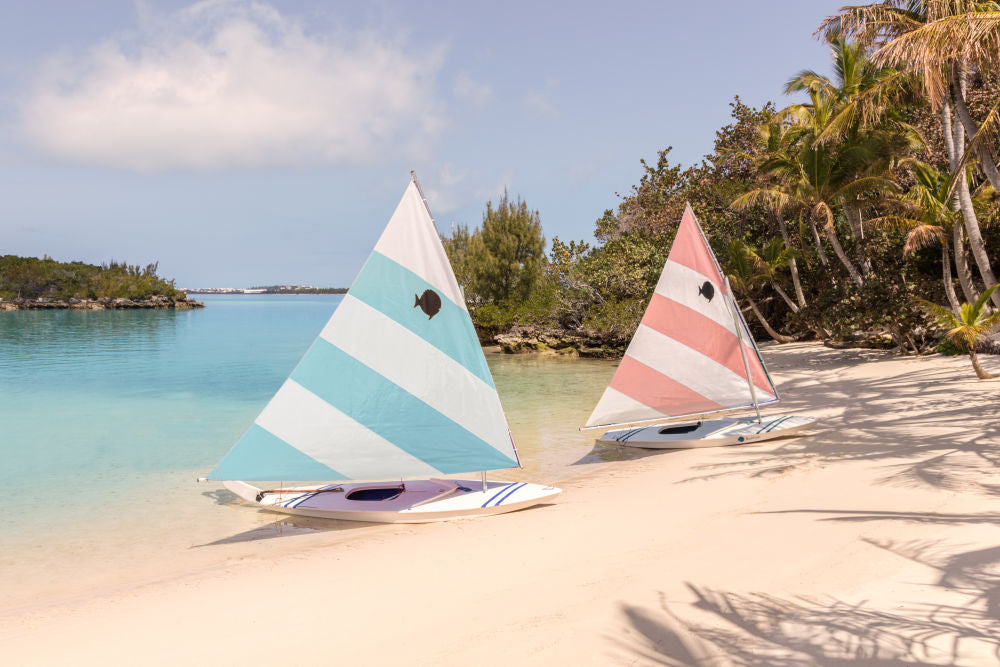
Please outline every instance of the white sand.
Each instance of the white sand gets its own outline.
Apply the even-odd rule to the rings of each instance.
[[[825,420],[813,435],[749,446],[633,455],[630,460],[580,467],[555,504],[509,515],[448,523],[330,530],[167,553],[139,568],[123,570],[117,580],[88,580],[35,595],[11,581],[0,615],[0,655],[5,664],[279,664],[456,665],[994,664],[1000,663],[1000,408],[1000,381],[979,382],[965,358],[898,358],[878,351],[832,351],[811,343],[768,348],[764,354],[786,400],[780,410],[818,415]]]

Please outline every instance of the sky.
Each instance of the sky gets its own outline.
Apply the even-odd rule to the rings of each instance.
[[[183,287],[242,287],[271,284],[349,286],[382,231],[415,169],[440,232],[448,234],[453,224],[479,225],[486,202],[508,190],[538,212],[547,238],[592,240],[594,222],[640,179],[640,159],[654,160],[658,151],[672,145],[671,162],[696,164],[712,147],[716,129],[728,122],[733,96],[756,107],[770,100],[784,107],[783,84],[801,69],[829,70],[828,48],[811,34],[844,0],[687,1],[416,2],[260,1],[39,0],[31,3],[5,3],[0,30],[0,253],[99,263],[113,259],[141,265],[159,261],[159,273]]]

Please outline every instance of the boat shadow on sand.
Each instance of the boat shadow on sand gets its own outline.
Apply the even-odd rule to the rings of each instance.
[[[595,441],[593,448],[586,454],[571,464],[572,466],[591,465],[612,462],[633,460],[679,452],[681,449],[644,449],[640,448],[606,444]]]
[[[902,359],[889,353],[865,350],[855,354],[798,345],[769,350],[769,365],[806,369],[778,386],[784,396],[783,411],[809,413],[821,405],[826,414],[820,414],[822,428],[805,437],[723,448],[713,461],[694,467],[696,473],[683,481],[695,481],[734,476],[760,478],[781,475],[800,467],[824,467],[841,463],[883,464],[887,472],[875,482],[882,485],[980,493],[990,497],[1000,496],[995,471],[1000,462],[1000,405],[995,401],[1000,382],[977,381],[959,358],[945,368],[930,363],[900,370],[889,365]],[[872,369],[862,377],[843,376],[836,367],[863,365]],[[1000,357],[987,360],[995,373],[1000,366]]]
[[[206,543],[191,546],[195,548],[249,542],[323,532],[338,532],[384,525],[375,523],[297,516],[270,511],[243,501],[235,494],[227,490],[220,489],[201,493],[218,505],[231,506],[245,512],[248,508],[254,509],[261,518],[275,517],[276,520],[233,535]]]
[[[385,527],[391,524],[290,515],[265,509],[244,501],[228,490],[222,489],[204,492],[201,494],[219,505],[231,506],[240,510],[254,509],[261,518],[275,517],[279,520],[258,526],[234,535],[191,547],[196,548],[249,542],[324,532],[340,532],[368,528]],[[550,507],[556,503],[544,502],[512,512],[517,513]],[[476,516],[468,519],[458,518],[453,520],[475,520]]]
[[[592,449],[586,454],[571,464],[573,466],[598,464],[612,462],[636,460],[651,457],[688,452],[698,448],[646,448],[616,444],[607,444],[595,441]],[[785,436],[769,439],[768,444],[778,443],[816,435],[820,429],[815,429],[808,431],[801,431]],[[738,445],[725,447],[746,447]]]

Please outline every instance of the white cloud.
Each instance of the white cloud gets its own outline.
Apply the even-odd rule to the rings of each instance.
[[[427,172],[433,175],[426,185],[421,182],[430,207],[440,228],[446,230],[446,220],[450,222],[452,213],[469,207],[484,208],[488,201],[497,201],[514,180],[514,172],[510,169],[497,173],[485,174],[480,170],[473,170],[458,166],[450,162],[446,162]],[[474,226],[479,223],[478,215],[473,219],[463,221]]]
[[[309,34],[302,24],[268,5],[240,0],[208,0],[169,15],[150,15],[143,10],[138,34],[108,40],[82,53],[53,57],[41,67],[20,110],[19,131],[34,149],[59,159],[139,170],[312,164],[327,162],[370,162],[392,147],[415,151],[435,136],[442,123],[434,89],[444,52],[408,54],[401,42],[369,33],[352,37]]]
[[[483,109],[493,96],[493,89],[489,84],[472,79],[469,75],[463,72],[458,74],[454,79],[453,94],[457,99],[469,102],[476,108]]]
[[[427,187],[425,193],[432,212],[450,213],[467,203],[462,197],[467,195],[465,187],[460,187],[468,175],[468,169],[460,168],[451,163],[445,163],[437,169],[433,179],[433,185]]]
[[[550,119],[556,118],[559,114],[559,110],[553,99],[553,94],[558,84],[557,80],[550,76],[545,78],[545,85],[543,90],[530,90],[523,95],[521,102],[524,109],[541,118]]]
[[[539,92],[534,91],[524,94],[522,102],[525,109],[540,117],[550,119],[556,117],[558,113],[554,103],[547,94]]]

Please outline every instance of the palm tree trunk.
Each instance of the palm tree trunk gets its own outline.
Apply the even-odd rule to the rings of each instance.
[[[964,150],[965,142],[964,132],[960,123],[956,122],[954,136],[954,152],[956,157],[952,162],[952,172],[957,175],[958,205],[961,211],[971,250],[982,278],[987,288],[997,283],[986,250],[977,216],[972,201],[968,181],[964,173],[958,174],[961,154]],[[991,300],[995,306],[1000,307],[1000,296],[994,292]]]
[[[780,285],[776,281],[771,281],[770,283],[774,290],[779,294],[789,307],[793,313],[799,313],[799,308],[790,298]]]
[[[964,296],[967,303],[974,303],[978,298],[978,293],[974,284],[972,276],[965,253],[964,244],[965,229],[957,220],[953,226],[953,240],[956,269]]]
[[[953,311],[956,315],[960,315],[960,307],[954,287],[951,270],[951,262],[949,242],[946,234],[942,238],[942,270],[944,285],[946,296]]]
[[[971,141],[979,131],[979,127],[969,112],[966,101],[966,91],[967,74],[962,64],[955,63],[953,67],[953,82],[958,80],[959,84],[951,86],[955,104],[956,115],[962,124],[966,133]],[[976,153],[980,167],[995,190],[1000,192],[1000,170],[998,170],[992,154],[988,146],[982,146]],[[958,155],[960,160],[963,155]]]
[[[872,271],[871,263],[866,256],[864,251],[863,236],[863,225],[862,216],[860,208],[852,204],[845,203],[844,207],[847,219],[854,235],[856,249],[860,262],[864,276],[867,277],[871,275]]]
[[[954,169],[956,162],[954,138],[952,132],[952,117],[950,101],[947,96],[942,100],[941,113],[941,122],[943,139],[945,144],[946,152],[949,162],[949,166]]]
[[[978,297],[968,265],[964,248],[964,215],[963,218],[963,225],[953,224],[953,240],[956,270],[966,302],[973,304]],[[961,157],[957,155],[955,136],[961,137],[961,129],[957,126],[953,129],[950,97],[946,96],[942,102],[941,115],[942,133],[950,165],[953,174],[957,169]],[[956,195],[950,203],[953,210],[960,212],[961,208]]]
[[[977,377],[982,380],[987,379],[991,379],[997,377],[996,375],[986,372],[979,363],[977,355],[974,350],[970,349],[968,352]]]
[[[811,217],[809,222],[813,235],[815,244],[816,244],[820,261],[823,266],[828,266],[828,262],[819,232]]]
[[[836,233],[831,224],[827,223],[823,227],[825,233],[836,255],[848,272],[852,280],[856,283],[859,288],[863,287],[864,281],[861,275],[843,250]]]
[[[959,204],[963,213],[963,220],[968,237],[970,248],[979,270],[981,276],[987,288],[998,283],[992,270],[976,215],[973,206],[967,180],[961,175],[958,182]],[[1000,307],[1000,296],[995,291],[991,299],[995,306]]]
[[[800,281],[797,266],[796,259],[792,256],[789,260],[789,267],[795,293],[799,307],[806,307],[806,302]],[[786,224],[780,212],[774,212],[773,215],[778,225],[780,232],[785,243],[788,248],[793,248]]]
[[[753,312],[756,317],[768,334],[776,341],[780,343],[788,343],[793,342],[797,339],[791,336],[786,336],[779,333],[772,328],[761,313],[753,299],[747,295],[746,297]]]

